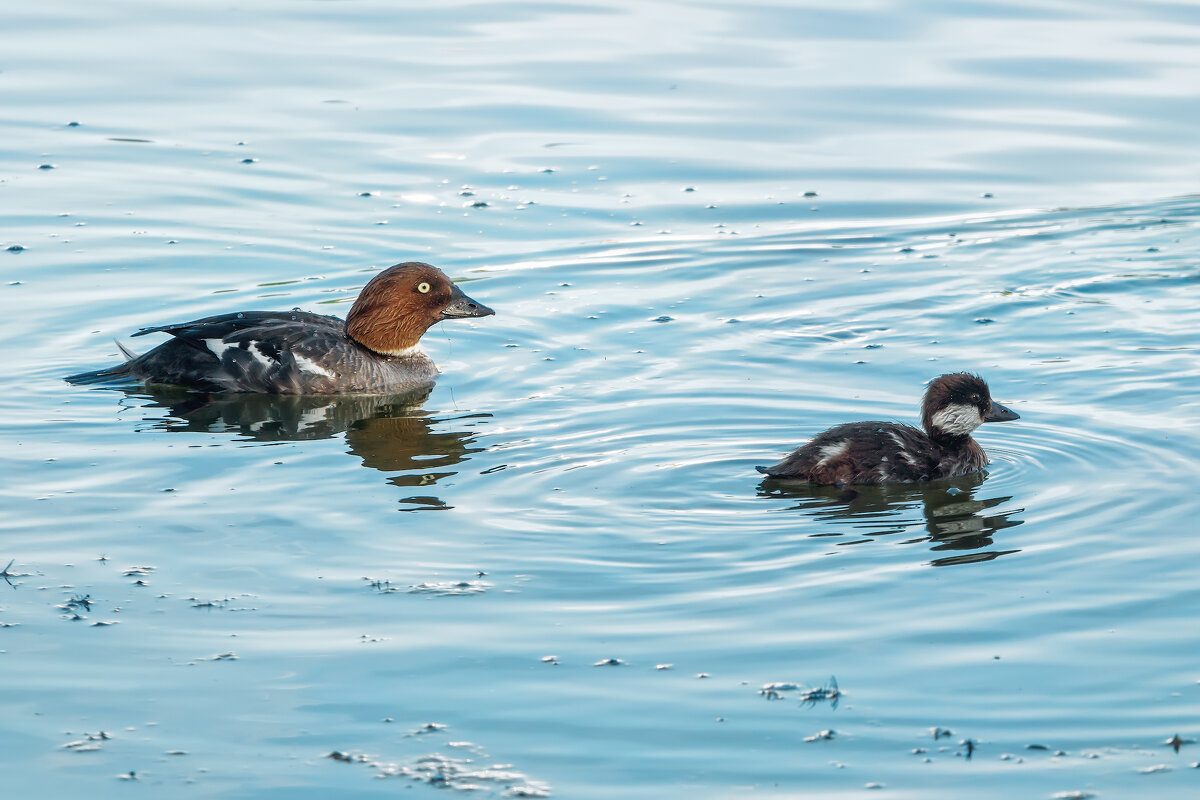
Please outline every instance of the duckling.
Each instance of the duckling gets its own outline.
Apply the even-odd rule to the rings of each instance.
[[[771,478],[804,480],[818,485],[840,485],[906,483],[958,476],[980,471],[988,462],[987,455],[969,435],[983,423],[1017,420],[1018,414],[991,399],[989,388],[981,377],[967,373],[952,373],[938,376],[927,386],[922,405],[922,430],[909,425],[876,421],[853,422],[837,426],[821,433],[773,466],[757,466],[757,470]]]

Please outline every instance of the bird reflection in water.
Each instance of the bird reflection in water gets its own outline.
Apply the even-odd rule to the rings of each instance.
[[[1020,551],[992,549],[995,535],[999,530],[1024,524],[1013,516],[1024,509],[990,511],[1011,500],[1011,496],[976,498],[986,475],[976,474],[916,484],[892,484],[836,487],[812,485],[804,482],[768,479],[759,484],[759,496],[798,501],[786,509],[809,511],[815,518],[835,523],[847,523],[862,537],[840,543],[847,545],[862,544],[882,535],[911,533],[915,526],[923,522],[926,535],[905,540],[904,544],[930,542],[933,552],[962,551],[953,555],[938,556],[930,561],[934,567],[987,561]],[[842,537],[844,532],[815,533],[819,537]],[[914,512],[919,509],[923,514],[923,521]]]
[[[143,409],[164,408],[169,416],[147,420],[151,429],[175,432],[232,433],[237,440],[270,443],[329,439],[344,433],[349,453],[362,459],[363,466],[392,474],[387,482],[402,488],[426,488],[458,473],[451,468],[486,448],[474,445],[474,430],[444,430],[446,422],[471,427],[492,416],[483,412],[438,418],[419,408],[430,393],[432,387],[421,387],[402,394],[380,395],[317,395],[205,394],[166,386],[140,386],[121,389]],[[428,489],[401,500],[403,510],[451,508]]]

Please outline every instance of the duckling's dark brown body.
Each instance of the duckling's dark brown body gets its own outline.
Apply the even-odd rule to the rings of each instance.
[[[821,433],[776,464],[756,469],[772,478],[804,480],[821,485],[908,483],[963,475],[979,471],[988,463],[987,455],[969,434],[982,422],[1018,419],[1014,412],[992,401],[986,383],[979,377],[963,373],[942,375],[931,383],[923,403],[924,430],[907,425],[887,422],[857,422],[840,425]]]

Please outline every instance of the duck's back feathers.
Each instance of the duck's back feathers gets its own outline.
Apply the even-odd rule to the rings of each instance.
[[[875,421],[844,424],[825,431],[798,448],[777,464],[757,470],[773,478],[798,479],[821,485],[846,484],[909,483],[977,471],[987,463],[982,450],[971,440],[949,450],[936,445],[922,430],[903,424]]]
[[[143,329],[136,334],[169,333],[175,338],[122,366],[126,374],[160,383],[189,385],[202,390],[297,394],[304,393],[325,394],[352,391],[373,392],[397,385],[396,374],[402,366],[412,383],[432,382],[437,370],[423,353],[415,352],[407,358],[383,359],[349,339],[339,318],[306,312],[246,312],[215,316],[193,321]]]
[[[302,326],[328,327],[340,331],[344,329],[345,322],[337,317],[294,310],[289,312],[275,311],[229,313],[207,317],[187,322],[142,328],[132,335],[136,337],[152,333],[166,333],[185,340],[200,341],[211,338],[222,338],[243,331],[256,329],[269,330],[292,323],[298,323]]]

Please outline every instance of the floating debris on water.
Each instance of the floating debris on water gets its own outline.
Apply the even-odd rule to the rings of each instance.
[[[763,685],[758,692],[769,700],[776,699],[783,699],[783,692],[794,691],[800,688],[798,684],[787,682],[774,682]]]
[[[610,666],[621,666],[626,665],[624,661],[618,658],[611,658],[605,658],[593,663],[593,666],[597,667]]]
[[[465,792],[500,791],[504,797],[525,798],[547,798],[551,796],[549,784],[531,779],[508,764],[478,765],[472,758],[452,758],[439,754],[420,756],[406,764],[384,763],[371,756],[334,750],[326,754],[327,758],[345,763],[362,763],[377,769],[379,778],[401,777],[420,781],[437,788],[452,789]]]
[[[972,757],[977,745],[972,739],[967,738],[960,741],[959,744],[965,747],[966,751],[965,758],[969,761]]]
[[[803,741],[808,742],[812,742],[826,740],[833,740],[837,733],[831,729],[826,729],[807,737],[804,737]]]
[[[193,596],[186,599],[191,603],[193,608],[219,608],[229,610],[254,610],[245,608],[239,609],[235,609],[229,608],[233,598],[224,598],[216,600],[201,600]],[[251,595],[242,595],[246,597]]]
[[[454,596],[480,594],[486,592],[493,585],[489,583],[482,581],[445,581],[441,582],[430,582],[414,585],[408,588],[406,592],[415,594],[426,593],[441,596]]]
[[[82,738],[67,743],[61,746],[61,749],[70,750],[74,752],[91,752],[101,750],[103,742],[112,739],[111,734],[105,731],[100,731],[96,733],[85,733]]]
[[[1137,773],[1145,775],[1164,773],[1172,771],[1173,769],[1170,765],[1164,764],[1159,764],[1137,769]]]
[[[91,606],[95,603],[91,599],[89,594],[83,595],[76,595],[56,607],[70,613],[72,619],[82,619],[79,612],[90,612]]]
[[[29,573],[12,572],[11,569],[16,559],[11,559],[2,571],[0,571],[0,578],[3,578],[8,585],[16,589],[16,584],[11,583],[13,578],[24,577],[29,575]]]
[[[802,704],[814,704],[820,701],[830,701],[831,707],[836,709],[839,700],[842,694],[838,686],[836,677],[831,676],[828,686],[806,688],[799,684],[791,682],[775,682],[764,684],[758,692],[768,700],[781,699],[787,699],[787,693],[798,692],[798,696]]]
[[[1183,738],[1176,734],[1164,741],[1165,745],[1172,747],[1175,753],[1179,753],[1182,746],[1188,744],[1194,743],[1194,740]]]
[[[369,587],[381,593],[392,593],[431,594],[439,596],[455,596],[481,594],[493,587],[491,583],[479,580],[469,581],[433,581],[402,587],[394,584],[389,579],[366,578],[362,579],[367,582]]]

